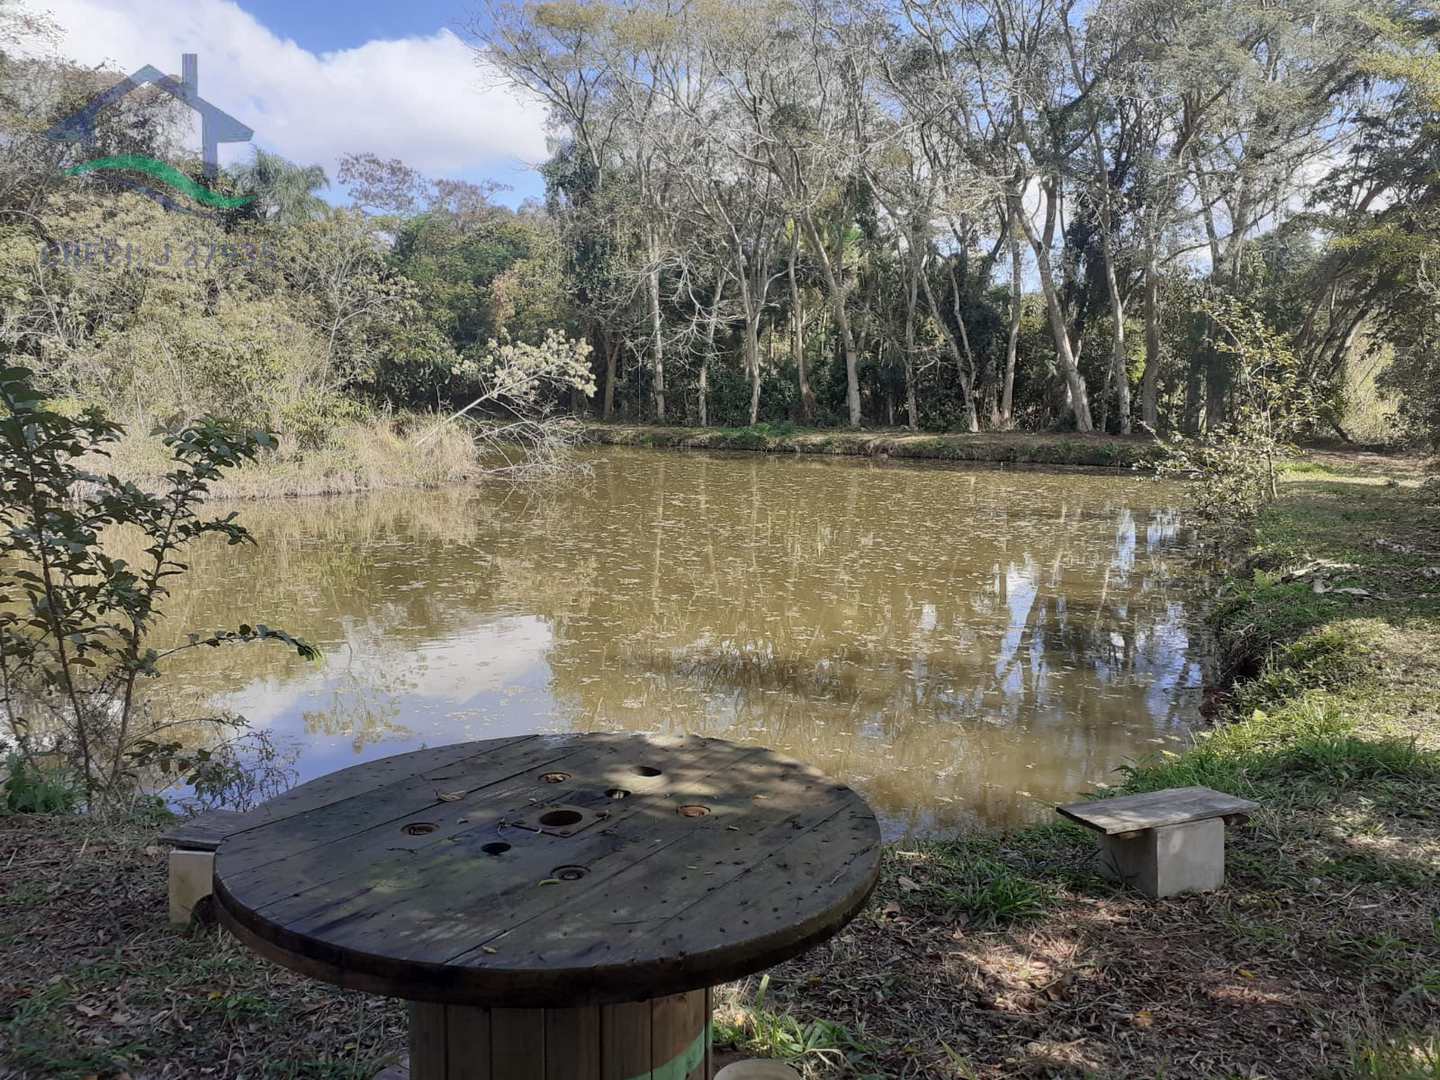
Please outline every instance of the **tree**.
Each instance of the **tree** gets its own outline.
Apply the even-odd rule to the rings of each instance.
[[[304,293],[303,315],[321,335],[324,347],[315,367],[315,380],[322,389],[337,389],[368,377],[375,358],[379,331],[417,314],[416,285],[393,270],[371,223],[358,212],[337,211],[326,219],[299,224],[285,234],[286,244],[280,256],[288,275]]]
[[[1255,300],[1277,332],[1289,335],[1306,371],[1334,382],[1381,326],[1403,268],[1372,257],[1387,243],[1364,225],[1398,221],[1424,186],[1425,159],[1405,178],[1405,154],[1431,152],[1383,72],[1423,68],[1424,15],[1388,36],[1377,10],[1321,0],[1282,3],[1028,0],[905,0],[883,11],[848,0],[752,0],[729,6],[575,0],[529,7],[497,2],[481,40],[491,61],[550,105],[558,143],[547,173],[563,268],[605,368],[604,416],[615,409],[615,390],[649,365],[649,412],[659,418],[665,395],[690,394],[707,421],[714,387],[745,385],[751,421],[787,408],[806,421],[831,408],[852,425],[888,418],[902,395],[909,424],[939,426],[958,413],[964,426],[1067,423],[1078,430],[1182,427],[1195,432],[1223,423],[1233,403],[1232,368],[1185,298],[1192,277]],[[1313,260],[1276,262],[1306,235],[1319,245]],[[1041,310],[1050,344],[1031,342],[1026,313]],[[992,292],[990,279],[1003,259],[1009,289]],[[1392,41],[1388,60],[1372,52],[1378,40]],[[794,378],[768,378],[789,362]]]
[[[1176,475],[1192,481],[1192,507],[1199,521],[1217,542],[1223,542],[1236,530],[1247,530],[1264,506],[1278,497],[1278,464],[1295,453],[1294,437],[1314,424],[1318,406],[1317,389],[1308,382],[1299,359],[1283,335],[1270,328],[1258,313],[1237,300],[1221,296],[1203,302],[1215,335],[1214,349],[1226,360],[1232,393],[1226,417],[1199,440],[1173,436],[1162,445],[1166,453],[1160,469],[1162,475]]]
[[[341,160],[337,175],[338,183],[349,191],[353,206],[369,213],[406,217],[418,212],[426,200],[427,181],[418,171],[398,159],[383,160],[371,152],[347,153]]]
[[[639,270],[646,291],[652,370],[652,398],[656,419],[663,421],[666,413],[664,328],[661,311],[661,269],[666,241],[665,185],[656,171],[652,134],[664,73],[672,63],[665,8],[655,0],[631,0],[621,5],[587,4],[566,0],[530,8],[500,2],[491,7],[488,20],[471,26],[484,58],[548,104],[556,122],[565,126],[603,185],[608,174],[619,173],[632,190],[638,212],[628,222],[641,236]]]
[[[238,192],[251,196],[253,200],[244,213],[259,220],[279,225],[290,225],[313,221],[325,215],[329,205],[316,192],[330,186],[324,168],[318,165],[302,166],[292,163],[280,156],[255,147],[251,162],[231,169],[231,178]]]

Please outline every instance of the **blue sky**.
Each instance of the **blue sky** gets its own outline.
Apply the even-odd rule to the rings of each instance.
[[[63,32],[58,48],[63,55],[86,64],[106,64],[127,73],[147,64],[178,73],[182,52],[199,54],[201,95],[254,128],[256,144],[304,164],[321,163],[333,176],[342,154],[363,151],[404,160],[427,175],[500,182],[514,189],[503,199],[512,204],[544,193],[533,167],[547,156],[545,113],[538,103],[508,90],[458,33],[478,7],[478,0],[351,0],[345,3],[308,3],[284,0],[28,0],[33,9],[48,10]],[[249,147],[221,147],[222,164],[250,155]]]
[[[373,40],[432,35],[442,29],[459,30],[477,8],[464,0],[355,0],[349,3],[300,3],[293,0],[240,0],[238,5],[279,36],[291,38],[306,49],[317,53],[357,47]]]

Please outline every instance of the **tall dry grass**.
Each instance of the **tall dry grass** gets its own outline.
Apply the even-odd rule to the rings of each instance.
[[[421,437],[431,432],[437,422],[434,417],[402,415],[347,421],[337,425],[323,446],[303,449],[282,439],[280,447],[257,461],[229,471],[211,487],[214,499],[239,500],[343,494],[394,488],[438,488],[477,480],[484,472],[475,441],[465,426],[447,425],[420,445]],[[158,485],[172,464],[161,437],[131,430],[112,450],[111,461],[96,466],[145,487]]]

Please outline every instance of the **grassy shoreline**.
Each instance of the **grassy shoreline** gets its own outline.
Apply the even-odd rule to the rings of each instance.
[[[973,435],[917,435],[904,430],[880,431],[800,430],[785,424],[733,429],[651,427],[585,423],[583,439],[591,444],[714,451],[760,451],[866,457],[879,460],[964,463],[990,467],[1097,472],[1151,468],[1155,446],[1147,438],[1097,435],[1001,433]],[[228,472],[211,485],[211,498],[221,501],[244,501],[355,494],[389,490],[430,490],[477,484],[487,477],[486,461],[463,427],[440,424],[436,417],[414,414],[344,422],[330,432],[324,445],[303,450],[288,446]],[[130,433],[113,448],[110,459],[91,461],[91,467],[147,488],[160,487],[171,464],[159,435]]]
[[[881,887],[865,912],[835,940],[768,974],[721,990],[717,1035],[760,1056],[789,1056],[810,1076],[897,1077],[1318,1077],[1411,1080],[1440,1077],[1440,494],[1376,474],[1373,462],[1361,470],[1309,468],[1288,478],[1283,500],[1264,515],[1255,547],[1226,582],[1215,609],[1216,640],[1233,683],[1223,706],[1228,723],[1198,734],[1193,750],[1136,764],[1119,782],[1131,791],[1200,783],[1257,799],[1264,809],[1228,839],[1228,886],[1209,895],[1152,902],[1116,889],[1095,875],[1093,835],[1062,823],[889,848]],[[154,823],[0,817],[0,1075],[67,1077],[235,1075],[359,1080],[403,1052],[403,1016],[396,1003],[331,990],[263,963],[221,935],[176,933],[164,925],[164,852],[153,846]]]
[[[773,1015],[838,1025],[824,1030],[854,1075],[961,1077],[1342,1077],[1403,1080],[1440,1076],[1440,494],[1367,471],[1332,472],[1313,466],[1289,478],[1282,501],[1265,513],[1254,548],[1226,580],[1214,612],[1215,636],[1231,681],[1222,725],[1198,733],[1193,750],[1133,765],[1118,787],[1132,792],[1199,783],[1256,799],[1264,806],[1248,827],[1230,830],[1227,887],[1210,895],[1151,902],[1117,890],[1095,874],[1093,835],[1061,822],[891,851],[877,900],[837,942],[772,974],[762,1008],[755,1008],[755,983],[728,990],[729,1030],[762,1051],[784,1050]]]
[[[427,490],[478,482],[486,472],[475,442],[460,425],[441,425],[438,419],[421,413],[343,422],[329,433],[324,445],[301,450],[283,441],[280,450],[263,453],[258,460],[227,471],[209,487],[211,499],[241,501],[352,494],[396,489]],[[90,462],[96,472],[109,472],[149,490],[163,486],[164,476],[173,466],[160,435],[131,432],[111,448],[109,459]]]
[[[1154,441],[1142,435],[1125,437],[1099,434],[998,432],[975,434],[914,433],[905,429],[852,431],[840,429],[801,429],[789,424],[765,424],[744,428],[703,428],[633,425],[591,422],[584,427],[587,440],[598,444],[678,449],[814,454],[1027,467],[1093,469],[1132,469],[1153,467]]]

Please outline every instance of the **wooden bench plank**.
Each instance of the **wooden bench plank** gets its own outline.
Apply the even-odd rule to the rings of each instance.
[[[214,852],[222,840],[244,828],[246,814],[234,811],[215,810],[179,820],[159,837],[160,842],[185,850]]]
[[[1259,804],[1205,787],[1185,787],[1135,795],[1081,802],[1056,807],[1061,815],[1107,835],[1115,835],[1218,818],[1253,813]]]

